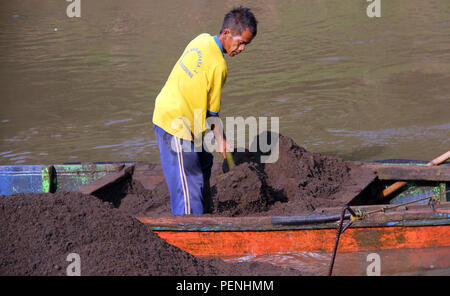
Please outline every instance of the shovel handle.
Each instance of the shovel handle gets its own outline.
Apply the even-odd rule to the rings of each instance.
[[[233,168],[235,165],[232,153],[230,152],[225,152],[227,164],[228,164],[229,170],[233,169]]]
[[[386,197],[397,190],[401,188],[407,184],[407,182],[401,181],[400,181],[393,184],[382,191],[380,195],[380,198],[384,198]],[[450,151],[449,151],[427,163],[426,166],[433,166],[438,165],[444,162],[448,159],[450,158]]]
[[[447,152],[431,161],[428,164],[427,162],[427,166],[439,165],[440,164],[444,162],[450,158],[450,151]]]

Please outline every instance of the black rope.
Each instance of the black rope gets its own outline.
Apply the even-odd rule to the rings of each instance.
[[[345,217],[345,212],[348,210],[351,214],[355,213],[350,209],[348,205],[345,205],[342,210],[340,219],[337,231],[335,243],[329,268],[328,276],[331,276],[332,274],[334,264],[337,250],[340,236],[343,232],[343,224]],[[350,221],[350,223],[345,227],[344,231],[351,225],[352,221]]]
[[[358,217],[358,215],[347,205],[345,205],[341,213],[338,227],[336,235],[336,238],[334,246],[330,264],[328,274],[328,276],[331,276],[332,274],[333,269],[336,255],[340,236],[346,229],[352,225],[353,221],[351,219],[349,222],[345,227],[343,227],[343,223],[345,219],[348,219],[348,216],[344,215],[347,210],[353,217]],[[427,198],[431,198],[429,202],[429,207],[430,205],[432,209],[435,213],[435,207],[438,202],[430,197],[433,197],[431,196],[425,198],[402,204],[397,205],[386,209],[381,209],[382,211],[398,207],[403,205],[412,203],[427,199]],[[380,210],[378,210],[371,212],[367,214],[372,214],[378,211]],[[446,193],[450,192],[450,190],[449,190],[444,193]]]

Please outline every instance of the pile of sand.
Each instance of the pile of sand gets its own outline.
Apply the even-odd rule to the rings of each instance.
[[[218,259],[199,259],[169,244],[150,231],[148,227],[137,221],[133,216],[171,216],[169,192],[159,169],[153,173],[163,181],[150,189],[142,185],[136,175],[127,179],[97,197],[73,192],[62,192],[54,194],[23,194],[0,197],[0,275],[65,275],[68,264],[66,258],[69,253],[78,253],[81,258],[81,275],[299,275],[298,271],[281,268],[261,263],[248,263],[228,264]],[[220,163],[215,163],[211,177],[212,207],[212,216],[298,215],[311,212],[320,207],[343,206],[374,176],[368,175],[364,178],[342,159],[309,152],[296,144],[289,138],[280,135],[278,140],[279,158],[275,163],[260,163],[260,153],[235,153],[236,166],[226,173]]]
[[[292,139],[279,135],[279,156],[277,161],[273,163],[246,162],[246,159],[256,159],[247,153],[243,153],[237,161],[238,165],[224,175],[212,180],[214,196],[214,212],[218,215],[234,216],[265,215],[293,215],[312,211],[321,206],[331,206],[343,204],[343,200],[335,200],[334,194],[338,192],[349,175],[350,169],[346,162],[337,157],[329,157],[316,153],[312,153],[297,145]]]
[[[295,270],[282,268],[263,263],[226,263],[219,259],[205,259],[197,258],[167,243],[134,218],[113,207],[111,203],[100,201],[97,197],[71,192],[62,192],[54,194],[21,194],[10,196],[0,196],[0,275],[66,275],[66,269],[71,263],[65,260],[70,253],[80,254],[81,275],[283,275],[301,275]]]
[[[312,212],[319,207],[343,206],[351,195],[344,193],[344,185],[359,180],[350,180],[350,164],[337,157],[331,157],[308,151],[297,145],[291,138],[279,135],[279,156],[278,161],[271,163],[260,163],[260,153],[240,152],[234,152],[236,166],[230,171],[223,173],[228,170],[225,165],[221,167],[216,163],[210,180],[213,205],[211,216],[248,216],[271,215],[297,215]],[[158,216],[171,216],[167,185],[163,182],[152,190],[146,190],[137,181],[133,180],[128,187],[128,191],[119,208],[128,213],[135,215]]]

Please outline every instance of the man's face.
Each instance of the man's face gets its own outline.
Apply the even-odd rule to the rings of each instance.
[[[223,32],[224,36],[224,50],[232,57],[238,54],[244,50],[245,50],[246,45],[247,45],[252,41],[253,37],[253,36],[249,28],[246,28],[246,29],[241,35],[232,33],[229,29],[225,29]]]

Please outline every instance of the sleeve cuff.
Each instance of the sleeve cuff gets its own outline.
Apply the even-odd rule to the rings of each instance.
[[[213,112],[208,110],[207,113],[210,115],[214,116],[218,116],[220,114],[217,112]]]

